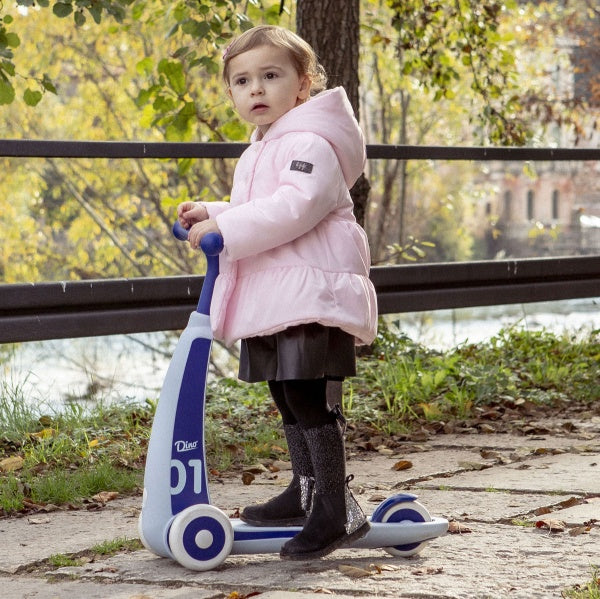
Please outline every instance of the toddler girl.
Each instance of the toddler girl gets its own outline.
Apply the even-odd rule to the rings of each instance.
[[[345,470],[343,418],[339,409],[328,408],[327,384],[355,374],[355,343],[371,344],[376,332],[377,313],[375,291],[369,277],[370,256],[365,233],[355,220],[349,190],[362,172],[366,157],[364,139],[343,88],[325,90],[326,76],[311,47],[295,34],[281,27],[259,26],[244,32],[225,51],[223,75],[227,91],[241,117],[256,126],[249,148],[242,154],[235,171],[230,202],[184,202],[178,206],[178,221],[189,230],[189,243],[195,249],[206,232],[220,232],[225,242],[211,308],[211,321],[215,337],[231,344],[241,339],[239,378],[249,382],[268,381],[269,389],[280,412],[289,449],[293,473],[291,484],[278,496],[265,503],[244,508],[240,519],[255,526],[303,525],[303,530],[281,548],[282,559],[305,559],[321,557],[367,534],[370,525],[349,490]]]

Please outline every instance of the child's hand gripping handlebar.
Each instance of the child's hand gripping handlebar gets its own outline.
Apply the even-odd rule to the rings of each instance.
[[[204,280],[197,308],[197,312],[207,315],[210,315],[210,306],[215,282],[219,272],[219,261],[218,256],[224,248],[223,237],[218,233],[213,232],[205,234],[200,244],[201,249],[205,253],[207,262],[207,271]],[[177,220],[173,226],[173,233],[176,238],[182,241],[187,241],[188,237],[188,232]]]

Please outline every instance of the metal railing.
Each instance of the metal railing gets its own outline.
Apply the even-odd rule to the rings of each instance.
[[[179,276],[175,277],[97,280],[0,285],[0,343],[180,329],[184,327],[200,293],[203,276]],[[600,255],[593,256],[407,265],[372,268],[371,276],[377,291],[380,314],[477,306],[549,301],[600,296]],[[144,159],[173,158],[237,158],[248,145],[237,143],[167,143],[0,140],[0,156],[19,157]],[[505,148],[369,145],[366,152],[370,159],[416,159],[498,161],[573,161],[600,160],[600,149]]]

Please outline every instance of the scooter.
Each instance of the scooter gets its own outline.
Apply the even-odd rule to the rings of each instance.
[[[212,294],[219,267],[218,254],[223,250],[223,239],[219,234],[209,233],[202,238],[201,247],[207,258],[207,271],[196,311],[192,313],[175,349],[161,390],[150,438],[145,471],[143,498],[138,528],[142,544],[156,555],[173,559],[186,568],[199,571],[210,570],[220,565],[231,554],[255,554],[279,552],[283,544],[299,532],[301,527],[253,527],[237,519],[231,519],[221,510],[210,504],[204,442],[205,391],[212,340],[209,314]],[[378,506],[369,518],[371,528],[367,535],[351,544],[351,548],[382,548],[393,556],[406,557],[419,553],[429,541],[446,533],[449,521],[431,516],[414,494],[401,493],[389,497]],[[181,240],[187,240],[187,231],[176,222],[173,228],[174,235]]]

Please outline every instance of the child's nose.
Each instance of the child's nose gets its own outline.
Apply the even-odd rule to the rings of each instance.
[[[254,95],[258,94],[262,94],[264,90],[263,88],[262,81],[257,81],[252,83],[251,89],[251,93]]]

